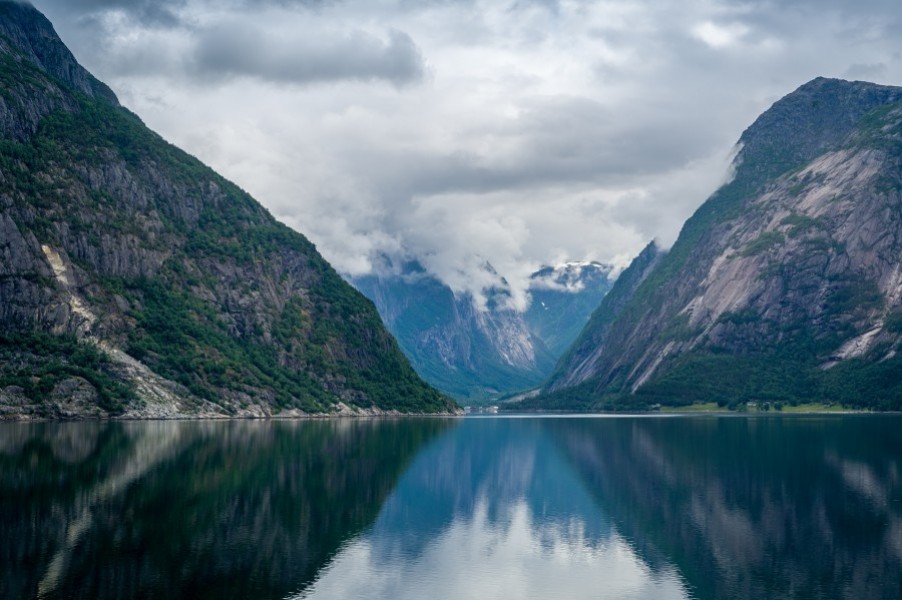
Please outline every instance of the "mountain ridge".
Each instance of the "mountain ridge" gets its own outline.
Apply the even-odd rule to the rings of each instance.
[[[0,273],[0,416],[11,418],[294,416],[317,413],[456,412],[455,405],[418,378],[382,324],[372,304],[342,280],[305,237],[277,221],[248,194],[145,127],[137,117],[119,105],[111,91],[80,67],[39,12],[25,4],[0,2]]]
[[[899,230],[901,88],[818,78],[778,101],[742,133],[733,179],[714,193],[685,224],[676,243],[634,290],[615,286],[608,298],[622,296],[628,299],[617,312],[605,301],[581,339],[595,341],[568,354],[544,389],[546,399],[533,399],[534,405],[579,408],[685,403],[707,398],[734,406],[748,401],[777,402],[824,398],[854,406],[896,406],[902,391],[894,384],[880,384],[896,366],[897,333],[879,323],[893,323],[899,310],[898,263],[902,242]],[[867,339],[868,351],[842,354],[843,344],[856,344]]]

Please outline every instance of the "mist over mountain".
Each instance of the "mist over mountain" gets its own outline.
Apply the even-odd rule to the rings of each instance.
[[[575,338],[612,284],[615,270],[610,266],[595,262],[569,263],[540,269],[530,277],[530,302],[525,311],[519,309],[506,280],[487,263],[483,268],[487,279],[498,282],[478,296],[465,292],[455,292],[415,260],[396,265],[387,259],[379,270],[382,274],[351,278],[352,283],[374,302],[387,327],[397,338],[401,347],[419,374],[439,389],[461,400],[479,401],[493,396],[526,390],[541,384],[550,373],[559,357]]]
[[[529,293],[531,301],[524,314],[524,318],[530,330],[543,341],[551,354],[557,359],[566,351],[582,330],[588,318],[597,307],[616,279],[617,271],[614,267],[596,261],[566,263],[561,265],[544,267],[530,277]]]

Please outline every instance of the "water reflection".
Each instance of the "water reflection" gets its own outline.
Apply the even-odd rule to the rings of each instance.
[[[404,467],[423,445],[449,426],[448,420],[389,421],[174,423],[169,422],[3,425],[0,436],[0,598],[210,597],[281,597],[304,586],[346,540],[370,525]]]
[[[590,598],[902,598],[902,442],[899,416],[873,417],[470,419],[420,454],[386,502],[372,529],[344,548],[310,588],[297,597],[318,600],[337,598]]]
[[[683,598],[688,595],[678,573],[665,563],[645,563],[625,541],[548,434],[546,419],[469,419],[424,451],[407,471],[384,506],[372,530],[344,549],[302,598],[316,599],[365,598],[403,599],[440,598],[598,598]]]
[[[902,598],[902,416],[873,417],[683,418],[560,418],[293,422],[13,424],[0,425],[0,598],[184,597],[189,598],[528,598]]]
[[[614,422],[609,420],[547,421],[548,428],[600,505],[604,506],[622,534],[634,542],[648,562],[664,556],[675,563],[691,585],[694,595],[705,598],[902,598],[902,440],[899,416],[880,416],[735,418],[648,419]]]

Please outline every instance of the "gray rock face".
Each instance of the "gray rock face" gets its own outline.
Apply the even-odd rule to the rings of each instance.
[[[529,290],[531,298],[530,304],[524,315],[527,326],[531,332],[543,342],[556,361],[568,350],[585,326],[589,318],[608,292],[616,279],[613,266],[593,261],[589,262],[573,262],[544,267],[531,276]]]
[[[633,268],[644,273],[640,286],[622,277],[545,389],[556,393],[580,384],[583,406],[611,394],[635,394],[637,398],[682,403],[681,397],[701,400],[705,388],[751,400],[758,396],[794,399],[801,395],[855,403],[855,392],[843,388],[842,377],[857,381],[887,407],[902,397],[902,390],[877,382],[896,369],[895,359],[900,343],[899,317],[902,307],[902,88],[818,78],[776,103],[742,135],[734,180],[716,192],[685,225],[679,239],[667,255],[654,262],[640,256]]]
[[[658,264],[664,254],[653,241],[640,254],[632,263],[629,268],[620,275],[614,287],[603,300],[603,307],[595,312],[578,338],[561,360],[561,364],[568,365],[567,369],[558,368],[546,384],[544,389],[552,391],[577,385],[594,376],[598,361],[602,359],[606,349],[605,342],[609,329],[625,308],[639,287]]]

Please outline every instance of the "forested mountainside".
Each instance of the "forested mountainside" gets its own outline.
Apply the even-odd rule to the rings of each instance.
[[[44,16],[27,4],[3,1],[0,5],[0,406],[1,415],[21,417],[289,415],[365,411],[437,412],[455,410],[454,403],[420,380],[383,326],[373,304],[342,280],[305,237],[282,225],[246,193],[192,157],[164,141],[118,103],[114,94],[78,64]]]

